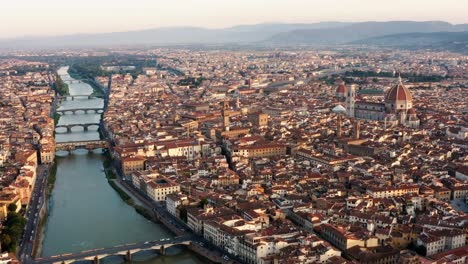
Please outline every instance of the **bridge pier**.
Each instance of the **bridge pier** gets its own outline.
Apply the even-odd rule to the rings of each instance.
[[[71,133],[72,132],[72,128],[69,126],[65,127],[67,128],[67,133]]]
[[[99,264],[100,262],[99,258],[96,256],[95,255],[93,262],[93,264]]]
[[[83,126],[84,130],[84,131],[88,131],[88,126]]]
[[[125,257],[125,261],[130,262],[132,262],[132,256],[130,251],[128,250],[126,253]]]
[[[164,245],[162,245],[159,250],[159,254],[162,256],[166,255],[165,254],[165,249]]]

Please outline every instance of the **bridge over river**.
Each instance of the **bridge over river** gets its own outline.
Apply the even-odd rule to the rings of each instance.
[[[76,79],[66,79],[62,80],[64,83],[69,84],[75,84],[82,83],[86,80]]]
[[[35,259],[31,262],[36,264],[57,263],[64,263],[66,264],[78,261],[89,260],[96,264],[98,264],[103,258],[111,256],[121,256],[127,261],[132,261],[132,255],[142,251],[154,251],[161,255],[165,255],[168,248],[175,246],[186,246],[190,247],[194,243],[199,241],[195,236],[186,235],[172,238],[165,238],[155,241],[150,241],[116,246],[109,248],[103,248],[83,251],[81,252],[57,255],[49,257],[39,258]]]
[[[65,114],[68,112],[72,112],[70,113],[76,114],[76,113],[81,111],[85,114],[92,113],[103,113],[104,111],[105,110],[101,107],[102,108],[80,108],[62,109],[56,110],[56,112],[61,114]]]
[[[79,98],[86,99],[104,98],[104,96],[100,96],[85,94],[74,94],[72,95],[62,96],[58,96],[56,97],[59,101],[71,99],[72,101]]]
[[[86,149],[91,151],[92,150],[99,148],[108,148],[108,142],[104,140],[88,140],[86,141],[80,141],[64,142],[60,142],[56,143],[56,151],[72,151],[76,149]]]
[[[64,133],[62,132],[57,131],[58,128],[67,128],[66,133],[71,133],[73,127],[83,127],[84,131],[88,131],[90,126],[95,126],[99,128],[100,124],[101,123],[78,123],[74,124],[62,125],[58,125],[54,128],[56,129],[56,133]]]

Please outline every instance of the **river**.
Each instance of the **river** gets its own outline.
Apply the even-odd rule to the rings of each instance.
[[[78,252],[98,248],[105,248],[125,244],[166,238],[174,236],[162,226],[146,219],[135,211],[134,208],[124,202],[108,183],[103,171],[104,156],[101,150],[97,150],[90,154],[85,150],[75,150],[72,155],[65,152],[57,152],[57,172],[55,185],[48,203],[48,213],[43,242],[41,256],[51,256],[60,254]],[[83,131],[83,127],[73,127],[71,133],[56,133],[56,142],[100,139],[96,127],[90,127],[88,131]],[[179,263],[184,264],[204,262],[191,252],[181,250],[178,254],[171,256],[163,256],[147,259],[143,263]],[[100,119],[100,114],[68,113],[61,116],[58,125],[64,125],[78,123],[98,123]],[[58,109],[98,108],[103,106],[103,99],[74,98],[76,99],[63,101]],[[70,95],[92,94],[93,90],[91,86],[85,83],[75,83],[69,85]],[[68,67],[61,67],[58,72],[64,81],[73,79],[67,73]],[[141,260],[151,257],[142,253]],[[65,128],[58,132],[66,132]]]

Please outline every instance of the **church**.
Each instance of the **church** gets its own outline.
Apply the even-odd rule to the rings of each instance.
[[[412,95],[408,88],[405,87],[402,82],[401,77],[398,78],[398,83],[389,89],[385,95],[383,103],[364,101],[362,100],[356,101],[356,85],[347,86],[343,83],[339,85],[336,91],[336,98],[341,102],[345,102],[346,106],[346,113],[348,117],[353,118],[370,120],[383,121],[388,125],[395,125],[399,124],[413,128],[419,127],[420,123],[412,104]]]

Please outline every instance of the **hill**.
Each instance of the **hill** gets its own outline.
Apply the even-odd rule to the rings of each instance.
[[[80,34],[63,36],[47,37],[35,37],[12,39],[0,41],[0,48],[43,48],[66,47],[83,47],[106,46],[139,45],[164,45],[187,44],[211,44],[234,43],[240,44],[245,43],[254,43],[262,41],[274,35],[284,32],[301,29],[325,29],[347,25],[350,23],[334,22],[320,22],[322,23],[304,24],[267,24],[245,25],[222,29],[210,29],[195,27],[182,27],[160,28],[134,31],[92,34]]]
[[[445,32],[423,33],[414,33],[396,34],[370,38],[352,42],[349,44],[366,45],[395,48],[416,49],[421,49],[446,50],[458,52],[468,53],[468,30],[463,32]]]
[[[365,22],[327,29],[315,29],[295,30],[288,32],[278,34],[269,39],[268,42],[270,43],[282,45],[319,45],[342,44],[363,39],[393,34],[410,33],[418,32],[418,33],[459,31],[465,29],[462,27],[458,28],[450,23],[437,21],[422,22],[406,21],[393,21],[389,22]]]
[[[351,43],[359,43],[372,42],[385,44],[385,41],[394,41],[395,37],[378,39],[373,39],[385,36],[412,33],[459,32],[468,31],[468,24],[455,25],[440,21],[417,22],[411,21],[391,21],[389,22],[364,22],[356,23],[334,22],[325,22],[306,24],[270,23],[250,25],[243,25],[220,29],[211,29],[196,27],[179,27],[161,28],[121,32],[90,34],[82,34],[48,37],[29,37],[13,39],[0,39],[0,49],[7,50],[11,49],[52,48],[95,47],[104,47],[148,45],[207,45],[232,44],[270,46],[325,45],[339,45]],[[424,36],[418,36],[414,35],[410,41],[419,45],[424,43]]]

